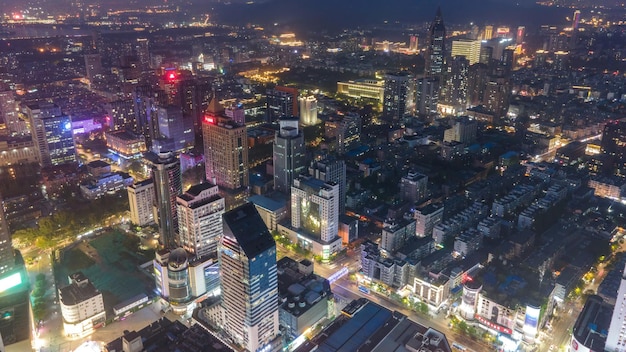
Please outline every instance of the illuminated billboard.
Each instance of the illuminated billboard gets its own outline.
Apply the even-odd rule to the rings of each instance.
[[[18,272],[3,278],[0,278],[0,293],[1,293],[21,284],[22,282],[22,278],[19,272]]]
[[[524,327],[523,329],[525,333],[534,334],[537,332],[539,320],[540,312],[540,308],[528,305],[526,308],[526,311]]]

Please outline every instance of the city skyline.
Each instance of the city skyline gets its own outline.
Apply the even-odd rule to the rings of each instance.
[[[0,8],[0,349],[7,352],[60,351],[85,343],[100,350],[225,351],[275,352],[420,350],[426,352],[604,351],[626,352],[618,337],[626,319],[622,313],[626,256],[626,59],[624,8],[592,8],[584,1],[546,0],[539,3],[485,0],[471,2],[357,1],[151,1],[37,1]]]

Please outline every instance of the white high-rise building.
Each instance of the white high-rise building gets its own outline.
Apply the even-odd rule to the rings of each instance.
[[[219,194],[219,190],[217,186],[210,183],[202,183],[191,187],[184,193],[177,197],[177,211],[179,228],[178,239],[178,244],[190,253],[194,255],[198,258],[205,256],[216,254],[219,241],[223,232],[222,217],[225,207],[224,199]]]
[[[300,120],[303,126],[310,126],[315,125],[319,123],[318,117],[317,104],[317,99],[313,96],[307,96],[305,97],[303,96],[298,98],[299,104]]]
[[[155,196],[154,184],[151,178],[134,184],[127,187],[129,201],[131,222],[135,225],[140,226],[145,226],[154,223],[154,214],[153,207]]]
[[[622,273],[622,279],[617,294],[616,302],[614,308],[606,340],[605,351],[616,352],[626,352],[626,267],[623,275]]]
[[[219,248],[219,258],[221,273],[222,306],[224,314],[224,324],[223,329],[234,341],[248,351],[270,351],[279,332],[278,287],[276,256],[276,243],[252,203],[247,203],[223,214],[224,232]]]
[[[334,182],[326,182],[312,177],[300,176],[294,180],[291,191],[292,227],[298,229],[303,229],[314,238],[323,242],[330,242],[334,240],[338,237],[339,193],[339,185]]]

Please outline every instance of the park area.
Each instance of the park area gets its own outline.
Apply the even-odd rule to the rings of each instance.
[[[153,279],[138,267],[154,258],[154,250],[140,250],[140,239],[136,236],[127,234],[118,229],[108,229],[95,238],[76,242],[72,245],[60,251],[55,267],[55,275],[58,287],[63,287],[69,284],[68,279],[69,274],[79,271],[83,272],[86,276],[103,295],[104,303],[107,313],[112,313],[112,309],[115,305],[144,292],[149,296],[155,285]]]

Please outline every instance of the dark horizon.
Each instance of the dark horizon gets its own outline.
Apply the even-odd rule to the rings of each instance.
[[[282,26],[293,27],[293,30],[309,31],[321,28],[332,30],[380,25],[392,25],[397,22],[404,24],[418,24],[432,20],[439,5],[442,9],[444,22],[448,24],[468,24],[472,22],[480,26],[485,24],[538,26],[542,24],[565,24],[566,18],[574,9],[541,6],[533,3],[522,5],[506,1],[490,0],[480,0],[469,2],[461,0],[453,0],[443,3],[438,1],[390,0],[385,2],[349,0],[338,2],[334,0],[304,1],[276,0],[264,3],[220,5],[215,8],[214,21],[236,25],[255,24],[265,26],[277,23]]]

